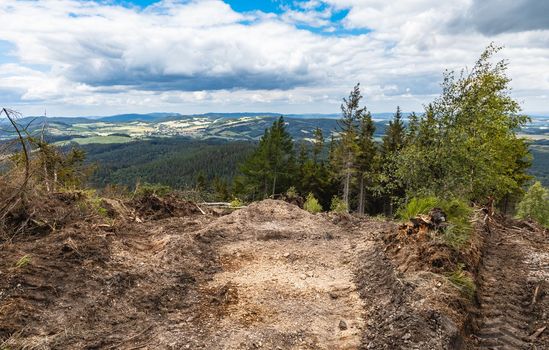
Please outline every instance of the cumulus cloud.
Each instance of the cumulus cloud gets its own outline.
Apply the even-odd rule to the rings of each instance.
[[[438,92],[438,85],[443,68],[455,69],[471,63],[491,40],[507,46],[502,57],[511,59],[510,71],[517,94],[524,98],[526,110],[542,110],[549,88],[549,39],[544,1],[520,0],[516,2],[459,0],[442,2],[434,0],[317,0],[286,2],[279,14],[258,11],[238,13],[222,0],[163,1],[145,8],[117,6],[112,3],[74,0],[40,1],[3,0],[0,4],[0,16],[4,22],[0,29],[0,100],[42,109],[43,104],[53,104],[67,113],[80,109],[106,113],[144,108],[190,112],[214,110],[269,110],[285,112],[337,112],[339,103],[356,82],[360,81],[371,109],[385,112],[399,104],[407,110],[418,110]],[[1,53],[3,47],[9,47],[9,52]]]

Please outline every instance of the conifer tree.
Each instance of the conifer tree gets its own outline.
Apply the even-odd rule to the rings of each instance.
[[[293,147],[293,139],[287,131],[283,117],[279,117],[273,124],[270,129],[266,129],[264,134],[260,140],[257,148],[247,160],[240,167],[241,175],[236,178],[235,188],[254,198],[264,198],[280,193],[290,185],[295,169],[295,159]]]
[[[351,92],[348,98],[344,98],[341,106],[342,118],[338,121],[339,131],[339,137],[338,144],[334,151],[333,160],[335,163],[336,176],[341,180],[343,187],[343,200],[348,209],[349,205],[351,181],[356,172],[356,158],[359,151],[358,140],[358,131],[359,123],[365,112],[365,108],[360,108],[360,102],[362,98],[360,91],[360,84],[357,84]]]
[[[385,134],[382,140],[381,155],[382,160],[381,169],[381,191],[384,198],[385,208],[386,215],[392,215],[395,202],[404,196],[404,190],[401,182],[396,173],[398,165],[398,157],[400,150],[404,147],[406,138],[406,130],[402,118],[400,107],[397,107],[396,113],[385,131]]]
[[[365,214],[365,200],[366,182],[370,182],[368,179],[372,177],[374,169],[374,161],[376,156],[377,150],[373,137],[374,136],[375,128],[370,112],[367,112],[362,115],[360,122],[358,140],[357,139],[358,146],[357,163],[359,183],[358,214]]]

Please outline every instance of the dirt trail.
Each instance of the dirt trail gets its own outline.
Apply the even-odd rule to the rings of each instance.
[[[361,343],[361,334],[364,326],[362,301],[357,291],[354,275],[358,235],[348,232],[319,216],[314,216],[285,203],[268,201],[250,207],[240,214],[236,213],[215,223],[213,228],[206,229],[204,234],[225,238],[219,244],[218,252],[222,271],[214,276],[211,282],[204,286],[205,290],[227,288],[226,308],[211,336],[216,339],[216,348],[225,349],[265,348],[270,349],[357,349]],[[363,238],[361,246],[369,243]]]
[[[532,337],[539,325],[544,325],[534,322],[540,318],[534,311],[541,295],[538,291],[543,290],[549,276],[549,257],[547,253],[548,243],[545,239],[534,243],[535,234],[527,232],[531,237],[525,237],[524,229],[504,227],[496,224],[486,235],[482,262],[479,273],[477,298],[478,302],[478,309],[474,315],[473,323],[475,344],[479,349],[532,349],[541,334]],[[541,336],[541,341],[547,344]]]
[[[360,344],[360,335],[364,322],[362,318],[362,304],[353,280],[353,276],[349,253],[351,249],[348,240],[342,237],[328,240],[234,242],[222,248],[221,255],[223,272],[216,275],[208,287],[230,285],[235,298],[228,307],[226,315],[220,320],[219,327],[221,331],[230,329],[230,337],[220,337],[220,348],[240,348],[246,344],[253,344],[270,348],[294,346],[304,349],[356,349]]]

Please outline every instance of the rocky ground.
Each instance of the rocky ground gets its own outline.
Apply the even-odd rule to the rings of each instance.
[[[100,224],[92,220],[71,222],[53,232],[15,237],[0,244],[0,349],[358,349],[442,349],[491,348],[498,349],[547,348],[549,337],[546,329],[549,307],[547,277],[549,273],[549,245],[546,232],[537,227],[520,227],[518,223],[494,226],[488,231],[479,230],[478,244],[469,257],[472,265],[478,264],[478,287],[475,299],[469,298],[436,269],[428,249],[410,250],[395,238],[398,229],[395,223],[344,215],[310,214],[293,205],[281,201],[265,200],[223,216],[205,213],[188,202],[183,207],[157,201],[133,203],[133,209],[113,200],[107,203],[112,221]]]

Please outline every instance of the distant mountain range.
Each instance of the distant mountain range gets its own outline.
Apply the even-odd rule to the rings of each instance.
[[[124,114],[100,117],[25,117],[18,120],[21,125],[30,125],[30,131],[34,132],[42,128],[45,122],[48,135],[56,142],[75,142],[80,144],[101,143],[121,143],[154,137],[163,137],[184,136],[196,139],[257,140],[263,135],[265,129],[269,127],[281,114],[277,113],[245,113],[211,113],[188,115],[172,113]],[[315,128],[320,127],[327,138],[337,130],[337,121],[341,114],[288,114],[284,116],[290,133],[296,139],[310,139]],[[538,140],[549,139],[549,117],[543,117],[535,116],[529,125],[521,130],[522,133]],[[389,120],[393,117],[393,113],[373,113],[373,118],[375,122],[377,138],[381,137]],[[0,140],[14,137],[5,128],[0,128]],[[404,112],[405,119],[410,115]],[[8,121],[4,117],[3,124]]]

